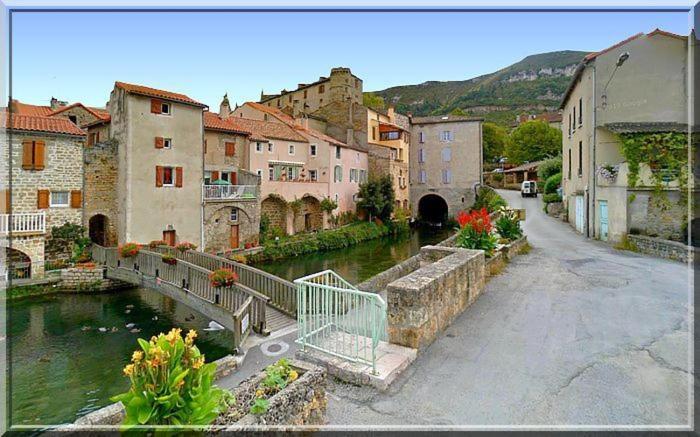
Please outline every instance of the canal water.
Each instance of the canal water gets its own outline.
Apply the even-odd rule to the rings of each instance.
[[[410,234],[398,237],[377,239],[364,242],[347,248],[326,252],[306,254],[291,258],[254,265],[256,267],[283,278],[293,280],[314,273],[329,269],[333,270],[351,283],[358,284],[418,253],[422,246],[435,244],[449,237],[451,231],[443,228],[437,228],[419,227],[411,230]]]
[[[204,331],[210,320],[185,306],[152,290],[135,289],[111,294],[65,294],[27,298],[7,303],[9,348],[11,367],[11,423],[15,425],[52,425],[71,422],[81,416],[110,403],[109,398],[128,389],[128,379],[123,376],[122,369],[128,362],[139,337],[146,339],[175,327],[198,330],[197,344],[209,362],[229,354],[233,347],[229,331]],[[436,243],[446,238],[450,232],[443,229],[418,229],[403,237],[372,240],[356,246],[329,252],[308,254],[257,266],[267,271],[290,280],[331,268],[355,285],[417,253],[421,246]],[[131,323],[141,331],[133,334],[125,325]],[[100,327],[107,328],[107,332],[99,332]]]
[[[227,331],[204,331],[210,320],[169,298],[149,289],[135,289],[111,294],[64,294],[23,299],[7,303],[11,377],[9,382],[11,393],[11,424],[16,425],[51,425],[72,422],[78,417],[110,403],[109,398],[128,389],[128,378],[123,376],[122,369],[129,361],[132,351],[138,347],[137,338],[147,338],[175,327],[198,330],[197,345],[209,361],[223,357],[232,351],[231,334]],[[132,333],[124,325],[134,323],[138,333]],[[109,332],[99,332],[100,327],[107,328]]]

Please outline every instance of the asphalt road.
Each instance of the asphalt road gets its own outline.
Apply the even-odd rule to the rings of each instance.
[[[654,426],[687,426],[690,420],[689,391],[689,297],[691,276],[685,264],[617,250],[602,242],[586,240],[567,225],[542,213],[541,198],[521,199],[518,192],[502,192],[512,206],[528,209],[524,228],[533,249],[528,255],[517,257],[505,270],[487,283],[484,294],[444,332],[384,394],[334,381],[329,385],[328,418],[331,425],[465,425],[475,427],[529,425],[538,427],[575,425],[594,428],[612,425]]]

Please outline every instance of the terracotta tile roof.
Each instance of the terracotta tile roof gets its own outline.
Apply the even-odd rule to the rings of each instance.
[[[536,170],[540,164],[545,161],[535,161],[537,162],[532,162],[524,164],[521,165],[504,171],[504,173],[509,173],[523,171],[529,171]]]
[[[130,93],[159,98],[202,107],[206,107],[208,106],[185,95],[168,91],[156,89],[140,85],[126,83],[117,81],[115,82],[115,86],[124,90]]]
[[[69,120],[64,118],[48,117],[18,114],[3,112],[0,115],[1,126],[6,129],[27,131],[53,133],[80,136],[86,135],[85,131],[81,129]],[[8,126],[8,116],[10,116],[10,122]]]
[[[254,109],[270,114],[296,131],[313,137],[332,144],[361,151],[366,151],[359,147],[349,145],[314,129],[310,128],[305,128],[298,125],[296,120],[291,116],[276,108],[274,108],[255,102],[247,102],[243,105],[247,105]]]
[[[219,116],[219,114],[207,111],[204,111],[204,126],[205,130],[212,130],[223,131],[248,135],[252,135],[251,131],[243,129],[240,125],[232,121],[233,117],[231,117],[224,119]]]
[[[16,114],[22,115],[37,116],[48,116],[52,111],[49,106],[44,106],[34,105],[23,103],[17,100],[12,100],[12,112]]]
[[[105,120],[110,118],[110,114],[106,110],[98,108],[93,108],[87,107],[81,103],[77,102],[70,105],[61,107],[53,111],[48,114],[49,116],[53,116],[61,113],[70,109],[77,107],[81,107],[91,114],[95,117],[99,119]]]
[[[229,117],[228,120],[239,129],[250,131],[252,139],[278,139],[306,143],[308,142],[306,138],[287,125],[283,123],[255,120],[239,117]]]

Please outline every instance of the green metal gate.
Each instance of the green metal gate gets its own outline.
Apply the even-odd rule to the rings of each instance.
[[[331,270],[328,270],[294,280],[297,288],[297,303],[298,343],[303,350],[308,347],[355,362],[359,362],[372,366],[372,372],[376,374],[376,350],[380,341],[386,341],[386,303],[378,294],[361,291]]]

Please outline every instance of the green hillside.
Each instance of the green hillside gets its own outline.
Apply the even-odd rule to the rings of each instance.
[[[398,111],[404,113],[410,112],[416,115],[436,115],[450,112],[458,108],[471,115],[482,116],[488,120],[504,124],[511,124],[518,113],[525,111],[533,112],[556,109],[578,63],[588,52],[572,51],[558,51],[529,56],[514,64],[493,73],[462,81],[431,81],[416,85],[398,86],[374,92],[388,103],[394,103]]]

